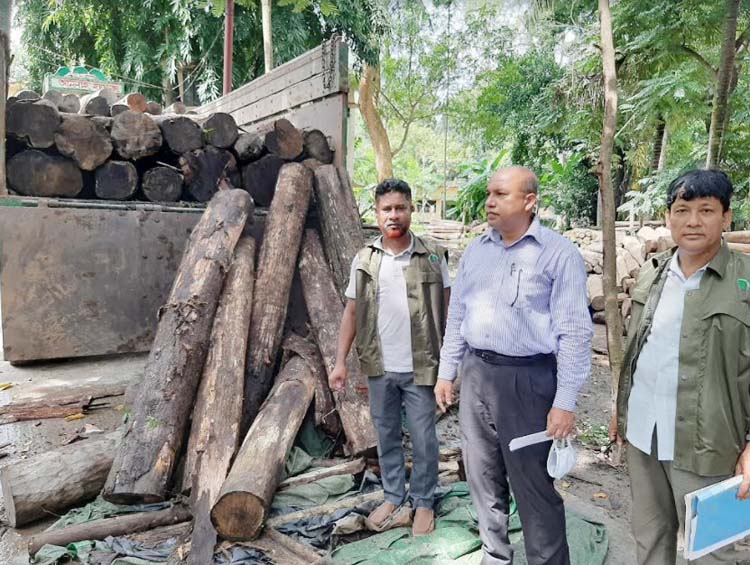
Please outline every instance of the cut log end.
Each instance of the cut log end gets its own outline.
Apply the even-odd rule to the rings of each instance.
[[[144,195],[149,201],[156,202],[174,202],[179,200],[182,192],[183,177],[178,172],[168,167],[158,166],[149,170],[143,175],[142,188]]]
[[[256,495],[246,492],[230,492],[223,495],[214,506],[211,512],[211,520],[216,530],[222,538],[234,541],[241,541],[255,539],[260,532],[265,518],[265,511],[263,501]]]
[[[265,139],[265,145],[269,152],[287,160],[294,160],[302,154],[304,149],[304,141],[302,133],[288,120],[284,119],[279,119],[274,124],[274,129],[266,134]]]
[[[202,128],[206,144],[225,149],[233,146],[238,137],[238,130],[236,122],[231,115],[219,112],[213,114],[203,123]]]

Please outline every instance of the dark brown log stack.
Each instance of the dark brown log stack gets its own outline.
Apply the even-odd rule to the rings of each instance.
[[[208,354],[195,405],[184,470],[183,491],[191,490],[191,506],[194,518],[191,551],[188,563],[203,565],[212,561],[217,536],[210,519],[210,510],[216,501],[240,442],[240,428],[242,413],[245,358],[252,302],[254,275],[255,241],[252,237],[243,237],[237,245],[232,265],[227,276],[214,322]]]
[[[156,154],[160,150],[162,143],[162,135],[160,129],[151,117],[145,114],[129,110],[117,115],[112,121],[111,136],[116,152],[124,159],[133,160]]]
[[[244,190],[220,191],[212,200],[190,236],[167,303],[160,310],[160,319],[130,423],[117,454],[103,491],[104,498],[115,503],[133,503],[164,500],[182,446],[206,354],[214,316],[222,289],[224,277],[247,219],[252,217],[252,201]]]
[[[318,345],[328,376],[334,368],[339,327],[344,308],[327,264],[318,234],[313,230],[306,230],[300,254],[299,267],[302,288],[313,334]],[[344,394],[334,396],[338,411],[347,440],[347,452],[354,455],[361,454],[376,447],[376,437],[369,411],[366,377],[362,375],[355,353],[351,352],[347,359],[348,377],[346,381]]]
[[[62,114],[62,121],[54,137],[56,147],[61,154],[74,160],[82,170],[91,171],[103,164],[111,155],[113,146],[109,133],[105,128],[95,123],[87,117],[74,114]]]
[[[83,186],[81,171],[72,160],[62,157],[50,155],[37,150],[25,150],[15,155],[8,161],[7,168],[8,181],[11,188],[21,194],[29,196],[54,197],[74,197],[79,194]]]
[[[326,137],[320,130],[315,129],[305,132],[304,137],[304,147],[306,155],[309,157],[317,160],[324,164],[329,164],[333,162],[333,153]]]
[[[95,192],[98,198],[110,200],[126,200],[133,196],[138,186],[138,174],[136,168],[132,163],[125,161],[109,161],[95,171]]]
[[[92,94],[85,95],[80,98],[80,106],[79,113],[88,115],[109,116],[110,114],[110,104],[105,97],[97,95],[96,93],[90,93]]]
[[[266,207],[270,206],[273,199],[276,188],[276,184],[281,167],[285,164],[285,161],[279,157],[274,155],[265,155],[258,160],[245,165],[242,169],[243,186],[247,192],[249,192],[258,206],[262,207]]]
[[[127,105],[122,103],[116,102],[110,106],[109,110],[109,114],[111,117],[115,117],[120,114],[130,109]]]
[[[348,282],[352,260],[356,254],[365,244],[361,223],[354,195],[348,184],[348,174],[345,169],[338,169],[333,165],[325,165],[314,169],[315,192],[321,228],[323,246],[334,276],[337,290],[342,299]],[[346,182],[342,182],[342,175],[346,176]]]
[[[264,144],[268,151],[286,160],[294,160],[303,153],[304,145],[303,134],[288,120],[283,118],[274,122],[274,128],[265,135]]]
[[[200,120],[202,127],[204,139],[206,143],[220,148],[227,149],[232,147],[237,139],[238,135],[238,130],[237,125],[233,117],[228,114],[219,112],[210,115],[206,120]]]
[[[240,162],[245,163],[255,161],[261,157],[264,151],[263,142],[261,138],[257,134],[251,133],[241,133],[234,144],[234,150]]]
[[[63,95],[60,91],[54,90],[47,90],[41,98],[51,101],[59,110],[63,100]]]
[[[286,364],[277,379],[277,383],[245,438],[230,472],[221,489],[218,499],[211,512],[211,519],[217,531],[223,538],[231,540],[251,540],[258,536],[265,520],[266,514],[282,476],[285,462],[312,399],[315,387],[315,378],[307,363],[300,357],[294,356]]]
[[[198,202],[208,202],[216,192],[221,179],[229,176],[233,156],[227,151],[211,146],[206,146],[205,148],[187,152],[180,157],[179,161],[183,176],[186,189]]]
[[[185,116],[163,115],[154,118],[162,133],[163,141],[167,149],[172,153],[176,155],[181,155],[185,153],[199,149],[203,146],[203,138],[200,126],[193,120]]]
[[[183,183],[183,179],[182,175],[171,167],[157,166],[150,169],[144,173],[141,185],[142,191],[147,200],[154,202],[174,202],[180,200],[182,193]]]
[[[7,107],[6,128],[7,134],[23,142],[30,147],[39,149],[51,147],[54,143],[54,135],[60,125],[61,119],[59,112],[53,105],[45,103],[24,102],[20,101]]]
[[[68,509],[92,500],[99,494],[112,464],[116,448],[122,436],[122,432],[114,432],[109,434],[53,449],[30,458],[0,468],[0,484],[2,488],[4,505],[9,525],[16,528],[40,519],[63,513]]]
[[[242,431],[247,430],[255,418],[273,382],[273,370],[282,337],[283,328],[286,317],[292,281],[312,191],[312,172],[299,163],[289,163],[282,167],[278,178],[276,194],[267,216],[258,265],[258,272],[253,300],[246,369],[245,388],[245,399]]]

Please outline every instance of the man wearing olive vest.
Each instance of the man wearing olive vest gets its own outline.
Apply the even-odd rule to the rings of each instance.
[[[331,389],[341,390],[347,377],[346,358],[355,339],[362,371],[368,378],[370,409],[378,440],[378,451],[385,501],[368,516],[367,525],[377,531],[412,524],[412,503],[415,508],[412,530],[414,536],[426,535],[434,529],[433,499],[438,480],[438,444],[435,426],[436,401],[433,388],[436,382],[450,286],[445,250],[416,236],[409,230],[413,208],[409,185],[401,179],[387,179],[375,188],[375,211],[381,235],[361,250],[353,260],[349,284],[346,292],[347,302],[340,327],[336,365],[329,378]],[[406,496],[406,471],[402,443],[401,416],[402,405],[405,409],[407,423],[413,447],[414,462],[410,482],[411,505]]]

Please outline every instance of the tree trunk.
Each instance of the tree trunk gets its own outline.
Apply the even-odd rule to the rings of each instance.
[[[159,153],[162,143],[162,135],[160,129],[151,117],[142,113],[127,110],[113,118],[111,136],[116,151],[123,159],[134,160]]]
[[[299,157],[303,153],[304,147],[304,139],[302,133],[288,120],[283,118],[274,122],[274,128],[265,134],[264,144],[267,150],[272,154],[286,160],[293,160]]]
[[[276,386],[256,418],[245,439],[229,474],[221,489],[218,499],[211,512],[211,519],[218,532],[223,538],[231,540],[248,540],[256,538],[262,527],[275,492],[283,474],[285,461],[311,402],[315,386],[314,376],[306,362],[302,358],[294,356],[289,360],[278,377]]]
[[[235,120],[230,114],[218,112],[210,115],[206,120],[198,120],[202,127],[203,135],[206,144],[209,144],[223,149],[227,149],[232,147],[237,139],[239,131]]]
[[[191,505],[194,516],[191,553],[188,562],[200,565],[212,562],[217,536],[210,519],[210,511],[217,499],[240,441],[239,429],[242,415],[244,380],[244,369],[252,301],[254,276],[255,240],[251,237],[241,238],[237,245],[234,258],[224,286],[214,322],[209,350],[194,410],[184,472],[183,491],[191,490]]]
[[[126,95],[115,104],[124,105],[134,112],[143,113],[147,111],[148,103],[144,95],[134,92]]]
[[[103,164],[110,157],[113,147],[109,132],[103,127],[96,124],[86,117],[74,114],[62,114],[62,122],[54,136],[55,144],[61,154],[74,160],[82,170],[92,171]]]
[[[61,112],[70,113],[80,113],[80,100],[76,95],[72,94],[65,94],[59,107]]]
[[[272,28],[272,7],[271,0],[261,0],[262,28],[263,41],[264,61],[265,73],[270,72],[273,68],[273,51]]]
[[[319,130],[315,129],[304,133],[304,146],[305,154],[309,157],[317,160],[324,164],[329,164],[333,162],[333,152],[331,149],[327,137]]]
[[[332,165],[324,165],[315,169],[315,192],[321,227],[323,246],[332,270],[339,296],[343,300],[350,273],[352,261],[357,253],[365,244],[359,215],[353,193],[349,187],[348,174],[345,169],[338,169]],[[342,182],[342,175],[348,177]]]
[[[724,132],[726,111],[728,111],[728,103],[730,86],[734,65],[737,22],[740,0],[725,0],[726,11],[724,35],[722,46],[721,57],[715,88],[709,133],[708,150],[706,164],[707,169],[719,167],[719,152]]]
[[[378,182],[393,177],[392,150],[387,131],[384,126],[376,105],[380,87],[380,73],[378,67],[373,67],[365,63],[360,80],[359,93],[359,108],[367,128],[374,149]]]
[[[191,234],[167,302],[160,310],[159,322],[129,426],[117,455],[103,491],[104,499],[116,503],[135,503],[159,501],[164,499],[181,449],[206,355],[210,334],[226,271],[229,266],[237,242],[248,218],[252,218],[252,201],[243,190],[220,191],[212,200]]]
[[[203,147],[203,136],[201,128],[198,123],[185,116],[163,115],[154,118],[155,123],[159,126],[165,147],[172,153],[176,155],[181,155],[185,153],[199,149]]]
[[[8,192],[6,169],[6,100],[8,87],[7,80],[10,55],[9,43],[11,5],[8,3],[3,7],[3,11],[0,15],[0,197],[7,196]]]
[[[652,152],[650,167],[651,172],[659,171],[659,165],[661,158],[661,154],[663,147],[663,141],[666,129],[666,124],[661,113],[657,117],[656,129],[654,134]]]
[[[30,147],[40,149],[51,147],[54,143],[54,135],[60,125],[61,119],[59,112],[54,105],[47,103],[24,102],[20,101],[9,106],[6,118],[7,134],[21,141]]]
[[[195,150],[184,154],[180,157],[179,162],[183,173],[185,186],[190,194],[199,202],[208,202],[218,190],[219,183],[222,178],[228,178],[230,165],[232,157],[229,152],[209,145],[203,149]]]
[[[37,150],[25,150],[15,155],[7,163],[7,173],[9,186],[18,193],[29,196],[52,197],[76,197],[80,192],[83,185],[81,171],[72,160],[62,157],[50,155]]]
[[[242,431],[247,430],[253,422],[273,382],[273,372],[285,322],[293,277],[312,191],[312,172],[300,163],[288,163],[280,169],[276,192],[267,217],[258,264],[258,271],[253,301],[245,377],[245,400]]]
[[[234,145],[234,150],[240,162],[244,164],[258,160],[264,152],[263,142],[258,134],[250,133],[241,133],[236,141]]]
[[[9,525],[15,529],[36,520],[63,513],[70,508],[80,505],[96,498],[103,486],[113,461],[115,451],[122,436],[122,432],[115,432],[50,450],[30,458],[0,468],[0,484]]]
[[[98,198],[109,200],[126,200],[132,197],[138,186],[138,174],[135,165],[126,161],[109,161],[95,171],[95,193]]]
[[[140,512],[75,524],[59,529],[43,532],[32,537],[29,543],[29,554],[33,556],[46,544],[61,546],[66,546],[71,543],[86,540],[103,540],[110,536],[114,537],[146,531],[159,527],[189,521],[191,516],[189,509],[183,506],[177,505],[163,510],[147,512]]]
[[[182,194],[183,178],[181,174],[169,167],[162,166],[158,166],[150,169],[144,173],[141,186],[144,197],[151,202],[174,202],[179,201]]]
[[[265,155],[258,160],[247,165],[242,168],[243,187],[253,198],[256,204],[261,207],[267,207],[271,205],[276,189],[276,185],[280,170],[285,163],[284,160],[274,155]]]
[[[110,116],[110,104],[105,97],[97,95],[95,92],[81,97],[79,105],[79,112],[82,114],[104,116]]]
[[[321,353],[328,376],[334,368],[339,326],[343,314],[344,308],[325,260],[323,249],[317,234],[314,230],[306,230],[299,261],[299,268],[303,292],[310,319],[311,327]],[[376,446],[376,436],[370,416],[367,394],[367,383],[359,368],[359,363],[354,352],[350,352],[347,358],[348,377],[346,381],[344,394],[335,396],[336,403],[347,440],[347,452],[352,455],[357,455],[365,452]]]

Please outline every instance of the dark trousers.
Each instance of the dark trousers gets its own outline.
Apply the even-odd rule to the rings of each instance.
[[[545,442],[510,452],[508,446],[511,439],[546,429],[547,419],[556,391],[556,369],[554,357],[532,358],[504,358],[501,365],[491,364],[469,352],[464,359],[459,416],[465,467],[472,499],[477,510],[480,534],[484,549],[483,565],[512,564],[513,554],[508,537],[510,481],[516,501],[523,529],[528,565],[569,565],[569,552],[566,538],[564,506],[545,467],[551,443]]]

